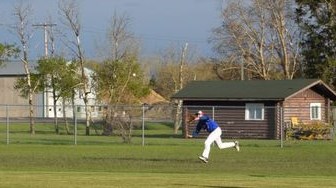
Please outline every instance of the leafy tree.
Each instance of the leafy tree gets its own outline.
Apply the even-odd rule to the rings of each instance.
[[[15,45],[5,44],[0,43],[0,66],[7,58],[14,57],[18,56],[18,55],[20,51]]]
[[[39,75],[38,74],[30,73],[30,80],[31,86],[28,86],[27,83],[27,77],[22,77],[18,78],[14,84],[14,89],[18,90],[20,94],[20,96],[24,98],[28,98],[31,89],[30,87],[34,88],[34,92],[37,92],[41,90],[40,79]]]
[[[144,76],[139,63],[133,57],[128,59],[112,60],[106,60],[100,65],[98,65],[95,71],[96,90],[98,91],[98,96],[109,104],[131,104],[138,101],[139,98],[148,94],[149,94],[149,88],[147,83],[144,83]]]
[[[118,104],[127,104],[138,103],[140,98],[149,94],[149,87],[144,75],[144,72],[138,61],[138,57],[139,51],[138,42],[133,33],[129,30],[130,18],[125,14],[119,15],[115,12],[111,19],[107,32],[107,37],[105,41],[101,43],[102,52],[106,53],[101,57],[106,57],[103,63],[99,64],[95,69],[96,74],[95,79],[97,88],[96,90],[100,99],[105,102],[108,106],[106,109],[105,118],[106,121],[103,134],[108,135],[112,134],[112,127],[119,130],[124,141],[125,142],[130,142],[132,126],[132,117],[136,112],[129,110],[124,110],[121,114]]]
[[[148,83],[145,82],[143,72],[140,65],[136,60],[135,57],[130,57],[126,59],[125,58],[117,60],[106,60],[101,64],[96,67],[94,79],[96,83],[95,85],[98,96],[101,100],[106,102],[109,106],[108,106],[105,119],[106,119],[106,124],[104,128],[104,135],[110,135],[112,132],[112,126],[115,125],[115,128],[119,128],[122,137],[124,141],[129,143],[131,138],[131,126],[132,122],[130,116],[131,118],[132,113],[128,111],[125,115],[129,118],[115,115],[119,113],[117,113],[117,108],[119,104],[133,104],[140,101],[138,99],[149,94],[149,90]]]
[[[56,134],[59,134],[59,128],[57,118],[57,107],[59,99],[61,99],[64,101],[69,101],[73,98],[76,87],[79,85],[80,81],[78,74],[76,74],[76,67],[74,63],[68,63],[64,58],[60,57],[53,57],[51,58],[43,58],[39,60],[36,69],[40,79],[41,88],[44,91],[52,93],[53,101],[53,106],[55,130]],[[69,130],[66,123],[66,130],[69,135]],[[65,111],[63,108],[63,110],[65,116]]]
[[[75,39],[74,41],[70,42],[70,45],[68,44],[69,49],[72,51],[75,56],[76,61],[79,65],[79,67],[81,75],[81,89],[83,92],[83,99],[85,107],[86,127],[86,135],[90,135],[90,121],[91,117],[90,113],[91,109],[88,104],[89,100],[89,95],[91,92],[89,86],[89,79],[85,72],[85,61],[84,52],[82,48],[81,37],[81,25],[80,21],[78,5],[76,0],[62,0],[61,2],[60,0],[59,8],[62,15],[64,19],[63,22],[71,31]]]
[[[323,80],[335,89],[336,87],[336,49],[336,1],[330,0],[297,0],[298,7],[297,10],[297,21],[303,33],[304,37],[302,43],[302,52],[304,59],[304,65],[303,70],[305,74],[305,77],[312,78],[319,78]]]

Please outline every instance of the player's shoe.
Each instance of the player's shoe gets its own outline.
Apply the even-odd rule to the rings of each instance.
[[[237,141],[233,142],[235,143],[235,146],[234,146],[237,151],[239,152],[240,150],[239,142]]]
[[[208,163],[208,158],[201,156],[199,156],[199,158],[202,162],[207,163]]]

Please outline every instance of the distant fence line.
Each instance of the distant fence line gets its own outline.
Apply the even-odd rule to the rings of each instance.
[[[103,105],[89,105],[91,117],[95,118],[99,118],[104,117],[105,109],[108,108],[114,108],[116,113],[128,113],[133,114],[135,118],[138,116],[142,119],[141,114],[143,109],[145,110],[147,118],[156,119],[170,119],[175,116],[176,109],[176,105],[170,104],[157,104],[153,105],[109,105],[111,106]],[[39,119],[50,118],[54,118],[54,109],[56,109],[57,117],[60,118],[64,117],[70,118],[77,117],[77,119],[85,118],[85,105],[73,105],[75,106],[68,105],[64,107],[62,106],[56,106],[56,108],[50,105],[49,106],[37,105],[33,105],[34,113],[34,118]],[[0,104],[0,118],[4,118],[8,116],[11,118],[25,118],[29,117],[30,107],[29,105],[20,105]],[[197,111],[203,109],[209,115],[215,115],[217,109],[243,109],[246,107],[238,106],[192,106],[184,106],[182,109],[188,108]],[[305,109],[308,107],[292,107],[283,107],[283,111],[296,109],[299,114],[301,109]],[[331,111],[330,118],[335,120],[336,114],[336,106],[331,106]],[[265,106],[264,109],[271,109],[277,107],[269,107]]]
[[[144,130],[145,127],[148,122],[165,122],[174,123],[174,120],[176,112],[176,106],[171,104],[162,104],[158,105],[118,105],[114,106],[96,105],[90,106],[92,131],[96,134],[102,134],[100,123],[105,121],[105,114],[107,108],[113,107],[115,115],[118,116],[129,115],[131,118],[134,126]],[[244,113],[246,107],[238,106],[184,106],[182,110],[184,116],[181,118],[185,118],[186,113],[194,113],[201,109],[211,117],[221,122],[223,127],[237,125],[243,121],[238,118],[244,118],[247,115],[236,113],[236,111],[240,110]],[[21,131],[14,128],[10,128],[12,124],[29,124],[29,105],[0,105],[0,124],[2,133],[11,134],[16,131]],[[57,120],[61,127],[67,121],[70,125],[74,135],[78,135],[78,124],[85,124],[85,111],[84,106],[76,105],[74,106],[68,106],[64,107],[60,106],[56,106],[57,114]],[[50,105],[49,107],[34,105],[34,120],[36,124],[54,124],[54,108],[50,109]],[[336,125],[336,106],[332,106],[328,115],[328,120],[334,128]],[[298,114],[307,109],[302,107],[292,107],[280,109],[281,112],[293,111]],[[281,126],[285,127],[288,122],[288,119],[282,119]],[[274,110],[275,112],[276,107],[265,107],[265,110]],[[322,112],[326,113],[327,109],[323,109]],[[248,134],[246,133],[240,132],[236,134]],[[69,113],[64,113],[64,108]],[[37,131],[39,131],[40,127],[37,127]],[[229,109],[224,112],[223,109]],[[223,121],[219,119],[223,117]],[[238,115],[244,117],[237,117]],[[144,137],[144,131],[142,136]]]
[[[77,115],[77,119],[85,118],[85,105],[77,105],[71,106],[73,105],[62,106],[60,105],[55,107],[52,105],[32,105],[34,112],[34,118],[51,118],[55,117],[54,112],[56,108],[56,117],[62,117],[72,118]],[[158,113],[163,110],[167,110],[171,111],[171,108],[174,108],[173,105],[167,104],[162,105],[104,105],[88,105],[90,114],[94,118],[98,118],[103,117],[106,109],[109,108],[114,108],[117,113],[123,113],[121,112],[136,114],[142,114],[140,113],[144,107],[146,111],[150,111],[152,109],[156,109]],[[29,117],[30,109],[30,105],[0,105],[0,118],[8,116],[12,118],[22,118]]]
[[[176,112],[176,106],[171,104],[161,104],[157,105],[116,105],[112,106],[100,105],[94,105],[90,106],[90,114],[93,121],[100,121],[106,117],[106,108],[114,108],[115,115],[121,115],[126,114],[131,116],[134,121],[142,121],[142,119],[156,121],[174,121]],[[222,117],[227,119],[232,118],[236,110],[246,110],[245,107],[239,106],[184,106],[182,109],[183,113],[194,113],[200,110],[202,110],[214,119],[217,117]],[[26,122],[29,117],[29,113],[30,109],[29,105],[0,105],[0,122],[4,122],[4,120],[9,119],[13,122]],[[73,106],[64,106],[66,107],[58,106],[56,108],[57,112],[56,113],[59,123],[65,118],[74,121],[74,117],[79,121],[85,120],[85,106],[81,105],[77,105]],[[34,119],[38,122],[52,122],[54,118],[54,109],[50,105],[46,110],[46,107],[41,105],[33,105],[34,113]],[[307,107],[288,107],[281,110],[285,113],[289,111],[296,116],[300,116]],[[336,124],[336,106],[331,106],[331,110],[328,114],[329,117],[323,117],[329,119],[330,123]],[[223,109],[231,109],[226,113],[220,112]],[[264,109],[273,109],[277,107],[269,107],[265,106]],[[322,116],[327,113],[327,108],[323,110]],[[288,119],[284,119],[283,121],[288,121]],[[309,118],[306,114],[307,118]]]
[[[126,114],[131,116],[134,121],[141,121],[144,119],[154,121],[174,121],[176,112],[176,106],[171,104],[159,104],[157,105],[115,105],[111,106],[101,105],[94,105],[90,106],[90,114],[93,121],[99,121],[105,118],[106,114],[106,108],[114,108],[115,115],[121,115]],[[234,111],[239,109],[244,111],[246,107],[238,106],[184,106],[182,109],[183,113],[194,113],[200,110],[202,110],[214,119],[217,117],[222,117],[228,119],[232,118],[233,120]],[[9,119],[13,122],[20,122],[22,123],[27,121],[29,117],[30,105],[0,105],[0,122],[4,122],[4,120]],[[57,110],[56,115],[59,122],[61,122],[65,118],[73,122],[75,117],[77,121],[81,121],[85,120],[85,106],[81,105],[76,105],[74,106],[57,106],[55,109]],[[41,105],[33,105],[34,113],[34,119],[37,122],[52,122],[54,118],[54,108],[50,106],[47,108]],[[307,107],[288,107],[281,110],[285,113],[291,111],[291,113],[299,117]],[[326,120],[335,125],[336,123],[336,106],[332,106],[328,116],[330,117],[324,117],[330,120]],[[229,113],[221,113],[221,109],[230,109]],[[327,109],[323,109],[322,117],[327,113]],[[273,109],[277,107],[269,107],[265,106],[264,109]],[[288,121],[288,119],[283,119],[283,121]]]

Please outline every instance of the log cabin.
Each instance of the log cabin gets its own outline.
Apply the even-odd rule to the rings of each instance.
[[[269,139],[279,139],[285,126],[291,124],[294,118],[303,123],[321,122],[322,123],[331,123],[332,119],[331,105],[336,99],[336,92],[322,81],[318,79],[296,79],[292,80],[235,80],[225,81],[221,80],[211,81],[192,81],[182,89],[172,96],[172,99],[178,100],[182,100],[183,109],[182,132],[185,137],[192,132],[195,127],[195,123],[187,123],[186,118],[190,113],[195,113],[200,110],[212,117],[222,128],[224,138]]]

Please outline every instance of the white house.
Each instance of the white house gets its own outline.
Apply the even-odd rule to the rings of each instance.
[[[26,76],[21,61],[15,62],[8,62],[2,67],[0,67],[0,87],[2,91],[0,94],[0,117],[4,117],[6,113],[5,109],[4,111],[5,106],[10,106],[10,117],[28,117],[29,112],[26,107],[28,106],[28,100],[20,96],[20,93],[14,89],[14,85],[17,78]],[[42,117],[53,118],[54,116],[53,99],[52,92],[49,88],[45,92],[39,93],[34,95],[33,103],[36,117]],[[88,106],[90,106],[91,116],[93,117],[97,117],[100,110],[99,105],[97,101],[95,92],[92,88],[92,79],[93,71],[89,69],[85,68],[85,72],[89,79],[89,84],[90,92],[88,96]],[[83,91],[77,90],[75,96],[74,105],[77,118],[85,118],[85,107],[83,99]],[[71,102],[67,102],[65,108],[65,113],[66,117],[73,117],[73,108]],[[63,117],[63,108],[62,99],[59,99],[56,106],[57,113],[57,117]],[[31,65],[31,69],[32,67],[35,65]]]
[[[84,91],[79,89],[74,90],[76,91],[74,98],[74,110],[73,107],[72,102],[68,101],[65,103],[65,107],[63,108],[62,99],[60,98],[57,102],[56,108],[57,112],[57,117],[63,117],[64,113],[63,110],[64,108],[65,112],[65,116],[68,117],[73,117],[73,113],[75,109],[77,119],[78,118],[84,118],[86,117],[85,110],[85,106],[83,98],[84,98]],[[92,82],[93,80],[93,73],[94,73],[91,69],[85,68],[84,69],[85,74],[88,78],[88,87],[90,91],[89,90],[88,99],[88,107],[90,107],[91,118],[92,117],[97,117],[100,110],[99,106],[100,106],[97,102],[95,90],[92,88],[93,84]],[[45,117],[53,118],[54,116],[53,95],[51,90],[47,89],[44,93],[44,102],[45,106],[44,111]]]

